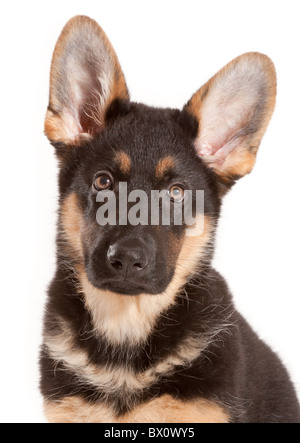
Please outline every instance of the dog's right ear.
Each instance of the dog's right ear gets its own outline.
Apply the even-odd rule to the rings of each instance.
[[[95,137],[103,130],[105,122],[105,115],[110,105],[116,100],[129,101],[129,94],[118,59],[112,46],[102,29],[94,20],[84,16],[77,16],[70,20],[62,31],[55,49],[52,62],[50,84],[50,99],[45,124],[45,133],[52,143],[60,142],[66,145],[79,145],[84,141]]]

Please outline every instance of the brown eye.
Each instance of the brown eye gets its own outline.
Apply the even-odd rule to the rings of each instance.
[[[179,203],[183,201],[184,199],[184,190],[181,186],[177,185],[175,185],[171,187],[169,191],[169,195],[172,201]]]
[[[98,191],[106,190],[110,190],[112,188],[113,182],[111,176],[105,173],[103,173],[96,177],[96,178],[94,182],[94,188]]]

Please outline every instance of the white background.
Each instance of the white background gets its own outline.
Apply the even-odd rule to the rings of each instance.
[[[43,134],[43,123],[48,97],[48,82],[51,58],[55,43],[64,24],[73,16],[79,14],[89,15],[98,21],[112,41],[121,62],[133,100],[144,102],[151,105],[181,107],[204,82],[231,59],[245,52],[258,50],[273,58],[278,74],[278,98],[275,113],[259,152],[257,166],[251,175],[240,181],[224,201],[223,213],[220,225],[215,264],[230,284],[238,308],[258,332],[280,355],[288,367],[299,393],[300,389],[299,322],[300,295],[299,282],[299,174],[300,152],[299,140],[300,66],[300,50],[299,1],[285,0],[218,1],[170,0],[133,1],[127,0],[13,1],[0,3],[1,65],[0,99],[1,125],[1,187],[1,310],[0,333],[1,347],[0,382],[0,422],[44,422],[38,386],[38,351],[41,340],[42,315],[46,288],[54,272],[55,252],[54,248],[57,192],[56,181],[56,164],[52,148]]]

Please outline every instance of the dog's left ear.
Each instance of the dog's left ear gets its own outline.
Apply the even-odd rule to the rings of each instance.
[[[239,57],[231,62],[218,73],[196,93],[195,93],[184,109],[197,118],[199,125],[198,133],[195,142],[195,148],[198,154],[218,175],[222,182],[229,185],[239,178],[251,172],[255,163],[257,151],[273,112],[275,104],[276,90],[276,73],[273,63],[267,56],[257,53],[249,53]]]

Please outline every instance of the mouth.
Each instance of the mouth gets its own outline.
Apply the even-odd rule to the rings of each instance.
[[[92,279],[91,283],[96,287],[100,289],[109,291],[118,294],[126,296],[137,296],[143,294],[154,294],[153,289],[148,288],[145,286],[138,285],[133,283],[126,280],[101,280],[101,282]]]
[[[112,281],[104,283],[101,284],[102,288],[118,294],[130,296],[136,296],[146,292],[146,294],[150,292],[144,288],[124,280],[125,281]]]
[[[116,275],[112,275],[112,273],[104,272],[96,272],[91,266],[86,266],[86,274],[89,281],[95,288],[126,296],[137,296],[145,294],[150,295],[156,295],[163,294],[171,280],[172,276],[168,276],[168,278],[164,278],[158,279],[153,275],[142,278],[139,276],[135,279],[131,279],[126,276]]]

